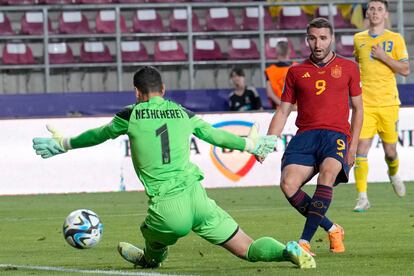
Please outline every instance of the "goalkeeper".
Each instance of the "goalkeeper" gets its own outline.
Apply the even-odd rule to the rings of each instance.
[[[62,137],[52,128],[48,126],[49,131],[53,134],[53,138],[33,138],[33,147],[38,155],[48,158],[71,149],[94,146],[124,134],[128,135],[130,143],[132,159],[135,170],[144,187],[149,198],[149,203],[147,215],[140,228],[146,244],[142,249],[126,242],[119,242],[118,250],[122,257],[136,266],[144,268],[157,268],[167,256],[168,246],[175,244],[179,238],[186,236],[191,230],[201,237],[214,244],[222,246],[235,255],[250,262],[263,261],[267,262],[291,261],[301,268],[315,268],[315,260],[294,241],[285,245],[269,237],[263,237],[254,241],[242,231],[233,218],[208,197],[200,182],[204,177],[200,169],[189,160],[190,152],[190,138],[192,134],[201,139],[216,146],[244,151],[264,157],[275,149],[276,136],[258,136],[257,127],[253,126],[248,138],[243,138],[222,130],[216,129],[191,112],[176,103],[163,98],[165,90],[159,71],[147,65],[135,73],[133,81],[138,102],[125,108],[114,116],[111,122],[98,128],[88,130],[75,137]]]

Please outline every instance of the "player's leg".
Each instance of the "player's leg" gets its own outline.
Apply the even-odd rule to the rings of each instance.
[[[370,149],[372,143],[372,139],[378,131],[378,125],[379,119],[378,115],[377,108],[364,107],[364,119],[358,143],[357,152],[355,163],[354,172],[356,188],[358,193],[358,198],[356,206],[354,208],[354,212],[361,212],[365,211],[370,208],[370,204],[368,200],[367,191],[367,180],[369,168],[368,163],[368,153]]]
[[[387,164],[388,168],[388,173],[391,183],[396,194],[402,198],[405,194],[405,187],[404,183],[398,173],[399,164],[399,160],[397,152],[398,132],[398,120],[399,106],[391,106],[387,107],[381,108],[380,114],[381,116],[381,120],[380,125],[381,129],[379,133],[381,139],[383,143],[383,147],[385,154],[385,160]]]
[[[309,243],[315,234],[318,227],[324,218],[332,199],[332,188],[336,178],[339,172],[342,168],[342,164],[333,158],[326,158],[321,165],[316,189],[310,204],[308,208],[308,213],[304,229],[301,236],[300,243]],[[331,227],[336,228],[332,224]]]
[[[168,251],[168,246],[175,244],[179,238],[185,236],[191,231],[193,219],[193,211],[191,199],[192,189],[189,189],[180,195],[169,199],[164,199],[150,205],[148,209],[148,214],[140,229],[145,240],[145,248],[140,248],[124,242],[119,244],[118,250],[124,259],[138,266],[145,268],[154,268],[159,267],[162,261],[167,257]]]
[[[368,164],[368,160],[367,156],[372,144],[372,139],[360,139],[358,143],[357,153],[355,161],[354,173],[355,179],[356,188],[358,193],[358,198],[356,206],[354,208],[354,212],[364,212],[370,208],[370,204],[368,200],[367,191],[367,179],[369,167]]]
[[[163,233],[149,228],[144,222],[141,226],[141,231],[145,240],[145,247],[143,248],[138,247],[126,242],[120,242],[118,245],[118,250],[121,256],[127,261],[135,265],[135,267],[148,268],[158,268],[168,255],[168,246],[174,244],[178,240],[179,236],[175,234],[171,233]]]
[[[238,257],[251,262],[263,261],[264,262],[272,262],[291,261],[299,267],[302,268],[315,268],[316,264],[312,256],[301,248],[297,243],[293,241],[288,243],[286,246],[278,241],[270,237],[263,237],[254,241],[240,229],[237,229],[237,231],[233,237],[222,245],[225,248]]]
[[[320,130],[315,131],[308,131],[295,136],[290,142],[286,150],[282,159],[282,169],[280,187],[291,205],[300,213],[307,218],[309,207],[313,199],[300,188],[313,177],[317,171],[314,167],[317,164],[315,156],[317,151],[319,150]],[[323,217],[319,225],[326,231],[330,230],[334,224],[326,217]],[[310,244],[302,241],[300,244],[310,252]]]
[[[195,215],[194,219],[195,223],[193,229],[196,234],[213,244],[222,246],[238,257],[252,262],[259,261],[269,262],[276,261],[291,261],[295,260],[297,265],[303,268],[312,267],[312,259],[308,258],[306,254],[292,248],[288,252],[285,245],[270,237],[264,237],[255,241],[241,230],[235,220],[212,200],[208,198],[204,189],[200,186],[198,192],[193,199],[195,206]]]

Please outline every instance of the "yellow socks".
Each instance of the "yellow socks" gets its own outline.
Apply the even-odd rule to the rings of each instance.
[[[390,176],[393,176],[397,174],[399,166],[399,159],[398,157],[394,160],[392,160],[392,161],[386,158],[385,159],[386,162],[388,167],[388,172]]]
[[[359,155],[357,155],[354,170],[355,180],[356,184],[356,188],[359,193],[363,192],[366,193],[367,191],[367,184],[368,168],[369,170],[367,156]]]

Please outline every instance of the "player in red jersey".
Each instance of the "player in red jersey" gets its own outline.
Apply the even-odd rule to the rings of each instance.
[[[347,182],[349,169],[354,163],[356,150],[363,119],[363,110],[359,70],[354,62],[338,56],[330,49],[334,40],[333,29],[328,20],[321,18],[311,20],[307,28],[307,39],[311,52],[309,59],[291,67],[287,73],[281,106],[273,117],[267,133],[280,136],[294,104],[297,104],[298,115],[296,121],[298,131],[294,138],[290,141],[282,158],[280,187],[291,205],[307,218],[299,244],[310,253],[310,242],[319,225],[328,232],[331,252],[340,253],[346,251],[343,242],[344,232],[342,227],[332,222],[325,216],[332,199],[332,187],[341,182]],[[312,198],[300,188],[306,183],[319,172],[315,193]],[[351,125],[348,121],[349,113],[349,99],[352,107]]]

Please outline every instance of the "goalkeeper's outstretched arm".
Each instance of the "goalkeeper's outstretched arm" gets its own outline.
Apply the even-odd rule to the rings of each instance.
[[[87,130],[76,136],[72,137],[65,137],[62,135],[54,128],[49,125],[46,126],[48,130],[53,136],[50,138],[37,137],[33,139],[33,147],[35,150],[37,155],[39,155],[43,158],[48,158],[66,152],[71,149],[81,148],[94,146],[102,143],[109,139],[114,139],[120,135],[127,133],[128,125],[127,121],[119,117],[115,116],[111,122],[100,127]]]

